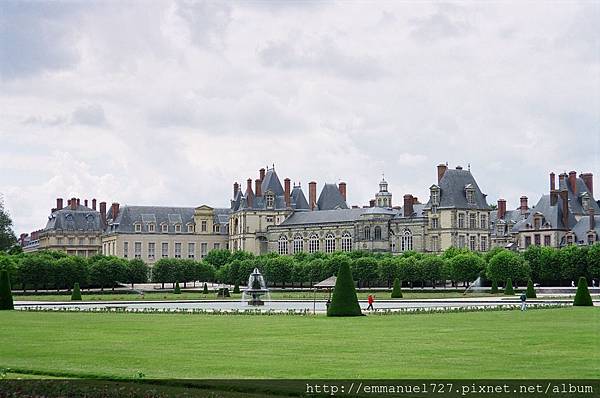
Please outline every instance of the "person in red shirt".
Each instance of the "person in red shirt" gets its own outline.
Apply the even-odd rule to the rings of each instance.
[[[373,304],[374,302],[374,297],[372,295],[368,295],[368,304],[367,310],[374,310]]]

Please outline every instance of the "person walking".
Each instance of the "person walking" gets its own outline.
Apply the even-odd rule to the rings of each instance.
[[[367,311],[371,310],[372,311],[374,310],[373,306],[373,302],[376,300],[373,297],[373,295],[369,294],[369,297],[367,297],[367,301],[369,304],[368,308],[367,306]]]
[[[526,311],[526,300],[527,298],[525,292],[523,292],[520,297],[521,305],[521,311]]]

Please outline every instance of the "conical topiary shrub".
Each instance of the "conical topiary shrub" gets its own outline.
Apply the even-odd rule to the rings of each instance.
[[[82,299],[79,283],[75,282],[74,285],[72,292],[71,299],[73,301],[81,301]]]
[[[493,294],[497,294],[499,292],[498,285],[496,280],[493,280],[492,283],[492,285],[490,293]]]
[[[401,298],[403,297],[401,289],[401,284],[398,278],[395,278],[391,295],[391,298]]]
[[[234,294],[239,294],[240,292],[239,284],[237,283],[235,283],[233,291]]]
[[[12,295],[10,283],[9,275],[7,270],[2,270],[0,273],[0,310],[13,310],[14,308],[13,300]]]
[[[205,281],[203,288],[203,294],[207,294],[209,293],[207,284]]]
[[[535,298],[537,297],[536,294],[534,287],[533,282],[530,278],[528,281],[526,293],[526,297],[529,298]]]
[[[587,286],[587,281],[585,277],[580,277],[579,279],[577,291],[574,299],[573,306],[593,306],[593,302]]]
[[[176,282],[174,290],[174,292],[172,293],[177,294],[181,294],[180,285],[179,287],[179,282]]]
[[[504,290],[504,294],[507,295],[513,295],[515,294],[513,289],[511,277],[506,280],[506,284]]]
[[[362,314],[357,297],[354,283],[349,265],[345,262],[341,264],[338,273],[336,283],[334,289],[331,303],[327,310],[327,316],[361,316]]]

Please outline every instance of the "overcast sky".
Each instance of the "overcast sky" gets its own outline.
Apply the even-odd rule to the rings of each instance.
[[[417,2],[252,2],[122,1],[100,2],[16,2],[0,1],[0,190],[19,234],[43,227],[56,197],[77,197],[124,204],[228,207],[233,183],[257,178],[259,168],[274,164],[281,179],[288,177],[307,188],[308,182],[347,182],[349,204],[368,204],[384,171],[397,205],[408,192],[426,200],[429,186],[436,182],[436,165],[441,162],[470,167],[490,204],[503,196],[514,209],[524,193],[533,205],[548,189],[548,172],[593,172],[600,193],[600,2],[431,3]]]

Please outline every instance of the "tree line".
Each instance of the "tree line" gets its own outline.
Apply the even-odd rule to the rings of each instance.
[[[114,289],[119,283],[126,284],[153,282],[174,286],[177,281],[185,286],[196,281],[245,285],[250,274],[254,268],[258,268],[270,286],[286,286],[309,287],[337,273],[341,265],[348,264],[359,287],[390,286],[397,277],[406,287],[440,286],[451,280],[453,286],[466,286],[480,276],[490,285],[494,280],[500,285],[509,278],[522,286],[530,279],[543,285],[567,285],[583,276],[588,280],[600,278],[600,243],[592,246],[570,246],[559,249],[531,246],[523,252],[515,252],[498,247],[486,253],[478,253],[463,249],[450,248],[440,255],[411,252],[395,255],[355,251],[344,253],[300,253],[290,256],[281,256],[275,253],[258,256],[240,251],[232,253],[227,250],[213,250],[202,260],[170,258],[159,259],[151,268],[140,259],[129,260],[115,257],[99,255],[89,258],[69,256],[62,252],[46,251],[31,253],[0,253],[0,269],[8,269],[13,288],[25,290],[52,289],[70,289],[76,281],[83,287],[109,288]]]

